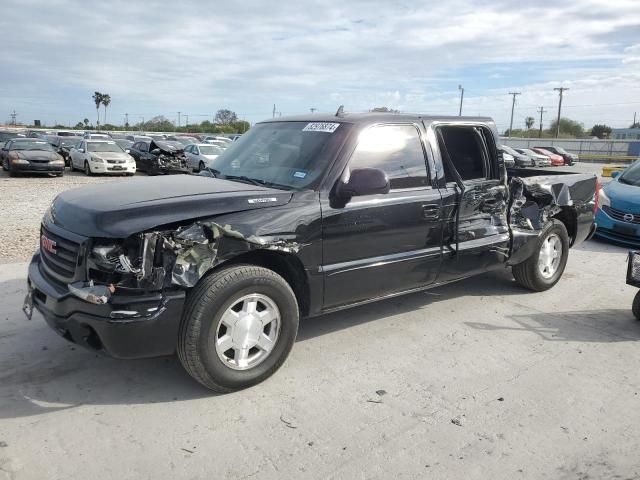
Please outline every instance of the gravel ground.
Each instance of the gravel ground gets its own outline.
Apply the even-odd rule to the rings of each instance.
[[[29,260],[38,243],[39,225],[44,213],[56,195],[66,190],[90,184],[106,182],[127,181],[129,177],[88,177],[83,173],[66,171],[64,176],[57,178],[42,176],[35,176],[10,178],[6,172],[0,170],[0,189],[2,197],[4,215],[0,225],[0,264]],[[565,168],[587,173],[601,173],[602,164],[581,164]],[[147,176],[141,173],[136,175]]]
[[[0,224],[0,264],[4,264],[29,259],[38,245],[39,227],[40,221],[45,211],[57,195],[66,190],[86,185],[106,182],[125,181],[131,177],[88,177],[83,173],[66,171],[63,177],[33,176],[9,177],[7,172],[0,170],[0,187],[3,215]]]

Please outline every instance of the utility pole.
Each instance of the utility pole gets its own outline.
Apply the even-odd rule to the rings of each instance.
[[[276,114],[276,105],[274,102],[272,114],[272,118],[275,118]]]
[[[14,127],[16,126],[16,122],[17,114],[14,109],[13,112],[10,114],[11,118],[11,123]]]
[[[518,95],[522,95],[521,94],[520,92],[509,92],[509,95],[512,95],[512,103],[511,118],[510,122],[509,135],[507,136],[511,137],[512,133],[513,120],[515,103],[517,94]]]
[[[464,88],[460,83],[458,87],[458,88],[461,93],[460,98],[459,112],[459,116],[461,116],[462,112],[462,108],[464,95]]]
[[[130,114],[126,113],[124,114],[125,118],[125,127],[128,128],[128,115]]]
[[[186,120],[185,126],[188,127],[189,124],[188,119],[188,114],[185,114]]]
[[[538,111],[540,114],[539,133],[539,138],[542,138],[543,124],[542,122],[543,114],[545,111],[544,107],[542,105],[538,110]]]
[[[313,114],[318,109],[313,107],[311,109],[310,107],[310,112]],[[634,124],[635,122],[635,115],[634,117]]]
[[[178,116],[178,128],[180,127],[181,123],[181,112],[179,111],[177,112]]]
[[[637,112],[634,112],[634,116],[633,125],[636,125],[636,116]]]
[[[555,91],[559,91],[559,99],[558,112],[556,130],[555,138],[558,138],[559,134],[560,125],[561,113],[561,108],[562,104],[563,94],[564,91],[570,89],[566,87],[557,87],[559,88],[554,88]]]

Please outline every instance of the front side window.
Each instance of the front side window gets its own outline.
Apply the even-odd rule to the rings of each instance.
[[[351,170],[363,168],[375,168],[384,171],[388,176],[391,189],[397,189],[421,187],[430,185],[427,172],[424,153],[418,130],[412,125],[377,125],[369,128],[360,133],[357,145],[348,165]]]

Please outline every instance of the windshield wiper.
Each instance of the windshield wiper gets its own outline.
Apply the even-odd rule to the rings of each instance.
[[[237,180],[252,184],[258,186],[265,186],[266,182],[263,180],[252,178],[242,175],[228,175],[224,174],[224,179],[231,180]]]
[[[208,171],[212,174],[214,178],[217,178],[218,176],[221,172],[213,168],[207,167],[205,167],[207,171]]]

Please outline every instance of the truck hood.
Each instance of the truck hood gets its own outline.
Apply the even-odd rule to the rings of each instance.
[[[291,201],[291,192],[226,180],[192,175],[132,179],[115,183],[93,185],[63,192],[54,201],[44,220],[67,230],[87,237],[114,238],[125,238],[131,235],[164,225],[240,211],[283,205]]]

